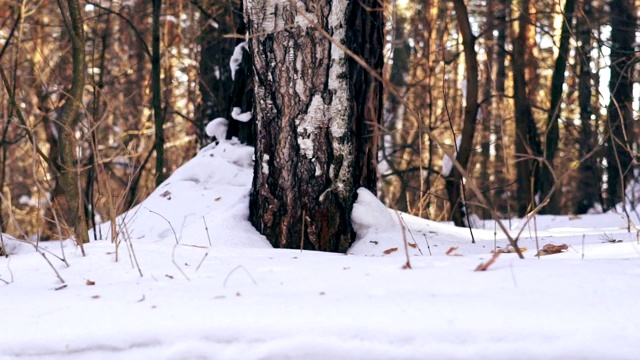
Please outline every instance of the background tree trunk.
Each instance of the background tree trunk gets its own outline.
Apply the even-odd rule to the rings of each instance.
[[[527,82],[525,77],[526,65],[526,54],[527,34],[526,29],[530,21],[528,12],[529,6],[529,0],[521,0],[520,13],[518,23],[518,31],[513,42],[513,53],[512,60],[516,131],[515,142],[517,167],[518,201],[517,215],[522,218],[534,204],[534,198],[538,190],[537,186],[538,158],[541,152],[536,126],[531,107],[530,100],[527,94]]]
[[[381,97],[380,84],[366,71],[353,61],[325,35],[330,34],[335,42],[343,44],[360,56],[380,74],[382,66],[382,12],[377,1],[301,1],[245,0],[245,13],[254,70],[255,108],[257,135],[255,172],[250,201],[251,220],[255,227],[277,247],[298,248],[345,252],[354,238],[350,217],[357,187],[364,186],[375,192],[377,144],[376,127],[380,121]]]
[[[87,226],[84,209],[84,202],[80,190],[81,185],[75,163],[75,139],[74,128],[81,107],[85,81],[85,64],[84,31],[80,5],[78,0],[67,0],[68,14],[65,22],[72,46],[73,72],[72,84],[65,102],[62,108],[59,120],[61,127],[59,138],[61,172],[60,181],[65,193],[71,214],[72,225],[75,230],[76,240],[79,245],[89,242]],[[65,9],[61,7],[64,18]]]
[[[548,113],[546,138],[544,154],[545,164],[542,164],[541,171],[541,198],[546,197],[551,191],[555,184],[554,161],[555,155],[558,148],[559,136],[559,119],[562,111],[561,106],[561,102],[565,80],[565,74],[569,50],[569,44],[570,36],[573,31],[572,26],[575,4],[575,0],[566,0],[563,13],[563,19],[559,49],[557,58],[555,64],[552,78],[550,108]],[[543,213],[558,214],[558,195],[552,194],[549,202],[542,210]]]
[[[584,214],[591,209],[599,198],[601,193],[598,166],[599,161],[592,152],[595,148],[596,140],[592,134],[596,134],[595,120],[592,109],[592,73],[590,65],[592,60],[591,52],[592,48],[591,23],[593,19],[593,12],[591,0],[583,0],[582,10],[577,19],[577,32],[579,47],[577,56],[578,70],[578,94],[581,124],[580,131],[580,158],[587,157],[580,164],[578,169],[577,200],[574,211],[577,214]]]
[[[473,140],[475,132],[478,109],[478,90],[479,86],[478,79],[478,66],[477,57],[475,49],[475,38],[471,31],[471,27],[467,10],[464,0],[454,0],[454,7],[458,24],[463,40],[466,74],[467,79],[466,104],[464,114],[464,123],[462,131],[462,136],[459,148],[456,155],[456,161],[466,170],[473,147]],[[454,166],[451,172],[446,178],[446,187],[448,198],[451,208],[451,218],[457,226],[468,226],[464,220],[464,203],[462,195],[462,173]]]
[[[632,165],[633,121],[632,99],[635,29],[634,2],[630,0],[614,0],[610,2],[611,16],[611,76],[609,86],[611,100],[608,109],[609,120],[608,125],[609,135],[607,139],[607,172],[608,176],[607,189],[607,202],[608,208],[613,208],[618,203],[624,200],[625,187],[633,176]]]
[[[164,146],[165,142],[164,133],[164,115],[162,107],[161,92],[161,78],[160,55],[160,16],[162,5],[162,0],[152,0],[152,48],[151,65],[152,69],[151,74],[152,107],[154,117],[155,137],[154,147],[156,156],[156,176],[155,181],[157,187],[165,180],[164,171]]]

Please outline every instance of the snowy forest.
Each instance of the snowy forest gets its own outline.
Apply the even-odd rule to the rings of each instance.
[[[634,204],[634,174],[640,89],[636,79],[636,4],[632,1],[438,1],[395,1],[360,5],[375,25],[354,24],[363,28],[363,42],[377,58],[358,52],[349,54],[369,62],[367,69],[379,94],[366,102],[373,113],[362,119],[364,132],[354,135],[372,143],[352,150],[373,163],[365,182],[388,207],[428,219],[453,222],[465,227],[474,219],[522,217],[528,214],[581,214],[607,211],[622,202]],[[3,2],[0,27],[2,90],[0,94],[1,137],[0,216],[1,231],[25,238],[63,239],[78,229],[79,234],[139,203],[199,149],[217,139],[205,129],[214,118],[230,129],[225,136],[252,145],[262,136],[255,126],[253,96],[269,96],[255,91],[250,57],[255,57],[261,37],[248,37],[241,1],[156,1],[129,1]],[[305,70],[310,78],[318,75],[310,63]],[[295,8],[303,4],[284,1],[282,6]],[[319,35],[303,41],[318,41]]]

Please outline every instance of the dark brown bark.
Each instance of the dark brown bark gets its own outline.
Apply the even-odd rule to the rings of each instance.
[[[527,82],[525,78],[526,64],[525,60],[527,39],[526,28],[530,21],[528,12],[521,11],[519,17],[519,29],[513,43],[513,54],[512,59],[516,130],[515,140],[516,154],[516,162],[518,191],[517,196],[518,204],[517,215],[522,217],[535,206],[534,198],[538,190],[537,185],[538,159],[541,154],[541,150],[536,127],[527,91]],[[521,9],[529,9],[529,0],[520,0]]]
[[[481,145],[481,178],[480,180],[483,187],[488,188],[490,183],[490,171],[489,167],[491,155],[491,126],[493,115],[492,111],[493,103],[492,94],[493,86],[494,44],[493,28],[497,25],[494,16],[495,0],[488,0],[487,5],[486,25],[487,29],[484,34],[486,58],[483,66],[482,79],[482,97],[480,111],[482,124]],[[490,218],[490,210],[482,206],[482,219]]]
[[[162,6],[162,0],[152,0],[152,41],[151,70],[151,83],[152,101],[151,106],[153,110],[155,133],[154,147],[156,156],[156,167],[155,165],[156,176],[155,181],[157,187],[165,180],[164,167],[164,146],[165,142],[164,131],[164,113],[162,108],[161,91],[161,75],[160,52],[160,14]]]
[[[299,3],[263,0],[247,0],[245,6],[254,72],[255,96],[254,100],[257,134],[255,175],[250,198],[250,218],[255,227],[277,247],[298,248],[345,252],[353,240],[350,215],[357,187],[364,186],[375,192],[376,180],[376,127],[379,123],[381,104],[381,86],[370,74],[348,58],[326,35],[332,34],[334,41],[344,44],[380,74],[382,66],[382,12],[377,10],[366,11],[364,7],[379,8],[378,1],[310,1],[296,8]]]
[[[623,201],[625,188],[633,176],[632,165],[633,122],[632,99],[634,54],[635,30],[634,2],[630,0],[614,0],[610,2],[612,31],[611,36],[611,76],[609,87],[611,98],[608,110],[609,119],[608,124],[609,135],[607,141],[607,172],[608,176],[607,189],[607,206],[612,209],[616,204]]]
[[[561,110],[561,100],[563,93],[563,88],[565,81],[565,74],[569,50],[569,45],[570,37],[573,31],[572,26],[575,4],[575,0],[566,0],[565,5],[558,56],[556,60],[552,77],[550,107],[547,122],[547,128],[544,154],[545,164],[542,164],[541,173],[541,198],[550,196],[548,204],[542,209],[541,213],[557,214],[559,211],[559,200],[557,194],[553,188],[555,184],[554,160],[558,145],[560,132],[559,131],[559,121]],[[553,189],[554,193],[549,195]]]
[[[508,28],[506,19],[509,12],[510,1],[506,0],[496,0],[496,29],[497,33],[496,42],[496,79],[495,77],[496,101],[497,105],[495,115],[492,119],[493,127],[493,131],[496,137],[496,141],[494,145],[495,153],[493,171],[495,182],[495,188],[494,197],[496,206],[498,206],[498,211],[507,212],[508,207],[504,205],[508,201],[503,201],[504,195],[506,191],[505,186],[506,182],[507,164],[505,160],[505,146],[503,136],[503,119],[507,112],[503,110],[505,103],[505,85],[507,77],[506,71],[507,65],[507,53],[506,49]]]
[[[466,99],[466,104],[464,112],[464,124],[462,130],[462,136],[459,149],[457,151],[456,160],[465,171],[473,148],[473,140],[475,132],[478,109],[478,65],[476,52],[474,47],[475,43],[475,38],[471,31],[471,27],[467,10],[464,0],[454,0],[454,6],[458,25],[462,36],[464,49],[467,84]],[[456,226],[466,226],[464,219],[464,201],[462,191],[462,174],[455,165],[446,178],[446,188],[451,210],[451,220],[453,220]]]
[[[577,19],[577,33],[579,45],[577,57],[578,73],[578,94],[581,124],[580,129],[580,158],[588,157],[580,163],[578,170],[578,178],[576,196],[576,204],[574,210],[575,214],[586,214],[600,198],[600,173],[598,165],[599,161],[593,152],[596,143],[594,127],[595,121],[592,109],[592,74],[590,66],[592,59],[591,52],[592,44],[591,28],[590,24],[593,19],[593,12],[591,0],[583,0],[582,10]]]

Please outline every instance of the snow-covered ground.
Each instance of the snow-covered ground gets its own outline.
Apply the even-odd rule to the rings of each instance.
[[[489,222],[483,222],[484,229],[470,231],[386,210],[369,192],[361,190],[352,216],[359,238],[347,255],[273,248],[248,222],[248,194],[252,175],[251,148],[226,142],[203,150],[138,206],[117,220],[121,243],[116,252],[106,223],[96,231],[99,239],[86,245],[86,258],[71,241],[42,243],[38,253],[33,246],[3,236],[6,248],[15,255],[0,258],[0,359],[429,359],[640,359],[640,305],[640,249],[634,225],[629,233],[626,219],[618,214],[589,215],[578,218],[540,216],[525,225],[523,219],[505,223],[514,235],[524,227],[519,244],[524,250],[524,261],[512,253],[502,253],[486,271],[473,271],[492,257],[491,250],[507,248],[506,237]],[[562,253],[536,258],[537,248],[550,243],[568,246]],[[411,269],[406,269],[403,229],[407,240]],[[633,223],[640,225],[633,211]]]

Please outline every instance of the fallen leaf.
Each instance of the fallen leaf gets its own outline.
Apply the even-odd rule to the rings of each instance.
[[[93,299],[99,299],[100,297],[100,295],[94,295],[90,297]]]
[[[415,249],[416,247],[417,249],[417,244],[415,243],[407,243],[407,245]]]
[[[569,245],[565,244],[558,245],[552,244],[547,244],[542,247],[542,248],[537,254],[536,256],[541,256],[555,254],[561,253],[563,250],[567,250]]]
[[[492,254],[497,252],[500,253],[516,253],[515,249],[513,247],[509,246],[506,248],[502,248],[497,250],[492,250],[491,252]],[[524,252],[528,249],[523,247],[518,249],[520,249],[520,252]]]
[[[491,258],[485,263],[480,263],[476,268],[474,271],[486,271],[496,260],[499,256],[500,256],[501,252],[495,252]]]
[[[456,256],[453,254],[451,254],[459,248],[457,247],[451,247],[445,254],[449,256]]]
[[[95,285],[95,282],[89,279],[86,280],[86,285],[91,286]]]
[[[161,197],[167,197],[172,194],[171,193],[169,190],[167,190],[160,194]]]
[[[175,278],[171,275],[167,274],[164,276],[170,279],[174,279]]]
[[[213,200],[215,201],[220,201],[221,199],[221,197],[218,197]]]
[[[390,254],[398,250],[398,248],[396,247],[392,248],[390,248],[382,252],[385,254]]]

